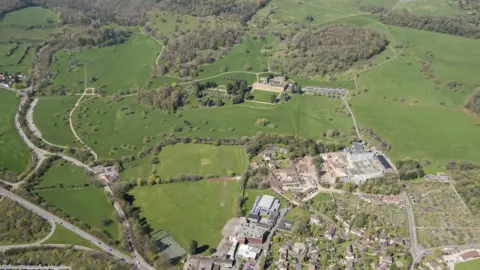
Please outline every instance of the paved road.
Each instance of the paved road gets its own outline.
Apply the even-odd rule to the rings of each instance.
[[[36,167],[32,172],[35,172],[41,164],[41,162],[49,155],[57,155],[79,167],[83,168],[91,172],[94,172],[89,166],[74,158],[56,153],[51,153],[34,145],[25,134],[22,129],[19,120],[20,118],[19,109],[15,116],[15,126],[21,137],[27,145],[38,158],[39,162]],[[153,269],[138,253],[133,246],[132,256],[135,258],[135,264],[142,269]],[[102,242],[99,241],[95,242],[96,238],[81,230],[81,234],[77,233],[80,236],[92,242],[99,243],[95,246],[101,245],[105,246],[105,252],[115,255],[113,249],[107,246]],[[59,220],[64,223],[66,222],[46,211],[40,208],[35,206],[37,211],[44,211],[45,216],[39,215],[48,220],[53,220],[58,223],[62,224]],[[117,202],[115,202],[115,209],[121,211],[119,213],[121,217],[126,217]],[[127,230],[130,239],[131,239],[130,228],[128,222],[125,218],[124,225]],[[116,255],[122,255],[119,258],[131,263],[134,262],[124,255],[119,253]],[[27,97],[23,96],[20,103],[20,108],[25,104]],[[11,194],[17,197],[16,201],[20,199],[29,204],[34,206],[34,205],[10,192]],[[56,218],[54,219],[47,218],[48,215]],[[10,191],[2,189],[5,193]],[[33,208],[26,207],[31,210],[33,211]],[[75,232],[77,229],[70,230]],[[110,193],[112,192],[108,187]]]
[[[47,220],[52,220],[56,223],[62,226],[68,230],[89,241],[89,242],[105,252],[113,256],[130,264],[134,264],[132,260],[121,252],[112,248],[102,241],[84,231],[72,224],[50,213],[17,195],[5,189],[0,187],[0,195],[4,196],[20,204],[29,210],[35,213],[41,217]]]
[[[262,247],[263,248],[263,252],[262,256],[266,256],[265,257],[268,255],[271,242],[276,230],[286,214],[288,212],[289,208],[285,208],[280,210],[280,214],[275,225],[271,230],[265,242]],[[260,257],[256,262],[254,269],[261,269],[259,265],[260,260],[261,262]]]
[[[411,246],[410,251],[413,258],[413,262],[410,269],[413,269],[414,264],[422,259],[423,255],[423,248],[419,247],[417,240],[417,235],[416,231],[415,218],[412,204],[408,195],[405,191],[402,194],[404,198],[407,212],[409,230],[410,246]]]

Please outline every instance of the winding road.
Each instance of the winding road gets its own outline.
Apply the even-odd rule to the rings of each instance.
[[[136,250],[133,246],[132,255],[134,260],[100,240],[63,219],[39,207],[2,187],[0,187],[0,195],[15,201],[23,206],[27,209],[35,213],[46,220],[60,225],[81,237],[87,240],[100,249],[114,257],[142,269],[146,269],[150,270],[154,268],[148,264]],[[15,118],[15,126],[21,138],[31,150],[33,154],[37,156],[39,161],[32,173],[36,171],[47,156],[54,155],[60,156],[61,158],[87,170],[93,172],[93,171],[89,166],[74,158],[56,153],[52,153],[40,148],[33,144],[25,134],[20,124],[20,110],[26,103],[27,97],[22,90],[16,90],[22,97]],[[120,205],[115,200],[114,205],[115,209],[120,217],[124,220],[123,224],[127,232],[129,240],[131,240],[130,226]],[[39,244],[31,244],[16,246],[14,248],[30,247]],[[113,194],[110,188],[106,185],[105,189],[108,193]],[[21,185],[24,180],[22,181],[11,185]],[[84,95],[82,95],[76,105],[80,104],[80,102]],[[13,248],[13,246],[5,246],[0,248]],[[40,241],[44,241],[47,239],[43,239]]]

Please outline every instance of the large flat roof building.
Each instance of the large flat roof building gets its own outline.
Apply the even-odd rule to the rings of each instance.
[[[251,212],[251,214],[257,215],[261,214],[268,215],[272,213],[277,211],[280,207],[280,201],[274,197],[269,195],[262,195],[264,196],[259,196],[257,197]]]

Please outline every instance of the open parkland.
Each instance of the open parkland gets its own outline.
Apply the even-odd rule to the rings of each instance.
[[[8,13],[0,20],[0,174],[3,186],[28,192],[28,200],[81,224],[127,254],[132,253],[130,232],[141,231],[156,244],[158,254],[165,252],[175,265],[171,269],[181,269],[180,263],[195,265],[206,263],[218,264],[217,255],[225,258],[229,251],[221,248],[235,246],[234,255],[240,252],[239,267],[250,269],[267,260],[274,269],[338,266],[348,268],[350,263],[370,270],[394,265],[402,270],[407,263],[414,269],[446,269],[471,270],[480,268],[480,212],[461,186],[461,179],[455,178],[461,163],[480,164],[480,118],[463,105],[479,86],[480,54],[478,39],[469,38],[384,24],[371,13],[359,9],[357,4],[381,4],[390,10],[405,9],[418,14],[468,17],[473,15],[451,5],[430,0],[415,1],[331,0],[323,1],[273,0],[254,14],[245,27],[243,39],[220,58],[201,66],[196,77],[185,77],[175,70],[152,75],[152,67],[163,65],[163,55],[169,53],[168,45],[145,32],[143,27],[124,27],[132,33],[124,43],[108,46],[54,51],[47,69],[50,86],[35,93],[25,78],[36,77],[36,61],[50,37],[66,28],[78,31],[79,26],[60,24],[56,10],[32,6]],[[289,29],[325,27],[336,24],[376,30],[387,38],[389,44],[380,53],[335,74],[307,76],[285,74],[280,66],[272,64],[287,48],[276,37]],[[446,181],[420,176],[410,180],[398,179],[399,193],[393,194],[362,192],[368,170],[380,169],[380,176],[400,174],[399,161],[418,160],[427,174],[446,173]],[[195,16],[152,10],[145,25],[171,39],[198,28],[200,20]],[[180,88],[188,93],[181,108],[166,111],[139,102],[139,93],[163,87]],[[39,239],[40,243],[76,245],[99,250],[95,245],[57,224],[47,239]],[[24,116],[35,141],[40,142],[47,154],[27,146],[16,122],[27,92],[34,104]],[[261,138],[270,134],[313,142],[326,148],[297,155],[296,146],[277,141],[264,143]],[[222,106],[202,106],[189,87],[213,81],[216,86],[205,91],[205,97],[222,101]],[[240,81],[248,82],[250,98],[237,105],[228,87]],[[270,225],[259,245],[250,245],[241,234],[243,229],[253,233],[266,224]],[[354,162],[351,157],[355,142],[361,142],[372,156]],[[329,169],[324,162],[337,154],[345,159],[346,167]],[[281,205],[277,210],[269,210],[275,203],[270,202],[261,215],[254,211],[271,197]],[[238,25],[233,21],[221,22],[212,15],[201,19],[219,25]],[[323,168],[303,156],[323,156]],[[127,216],[122,218],[116,204],[120,201]],[[131,230],[124,225],[135,218],[139,220]],[[128,190],[119,199],[116,192],[119,186]],[[86,158],[73,164],[68,158],[79,159],[79,152]],[[316,259],[313,250],[329,253]],[[363,171],[350,170],[362,161]],[[339,178],[331,175],[341,169],[346,171]],[[327,146],[343,146],[330,152]],[[258,138],[260,149],[252,150]],[[388,169],[379,156],[387,158]],[[43,231],[37,233],[38,238],[46,237]],[[402,256],[411,253],[411,262]],[[300,86],[308,91],[293,91]],[[389,144],[388,150],[377,143]],[[52,163],[42,168],[46,159]]]

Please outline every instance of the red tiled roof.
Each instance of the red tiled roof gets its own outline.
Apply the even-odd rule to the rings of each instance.
[[[471,259],[480,257],[480,253],[478,251],[474,250],[473,251],[469,251],[462,254],[459,256],[464,260]]]

